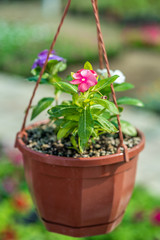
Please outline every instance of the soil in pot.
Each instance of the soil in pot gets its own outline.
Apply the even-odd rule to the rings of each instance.
[[[23,139],[27,147],[31,148],[32,150],[51,155],[54,155],[68,157],[72,157],[76,158],[81,157],[87,158],[88,157],[96,157],[109,155],[113,154],[117,152],[117,148],[119,145],[119,135],[117,134],[106,134],[100,135],[99,139],[95,140],[95,142],[90,144],[88,148],[82,155],[77,152],[73,147],[70,141],[70,135],[66,138],[61,140],[57,140],[56,137],[55,127],[47,124],[42,124],[40,125],[27,130],[27,135],[28,135],[27,139]],[[128,148],[132,148],[140,143],[141,139],[139,136],[133,137],[124,134],[124,144],[126,144]]]

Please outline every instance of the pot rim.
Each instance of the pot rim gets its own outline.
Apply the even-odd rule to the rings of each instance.
[[[68,157],[59,156],[46,154],[35,151],[26,146],[23,140],[22,139],[26,132],[26,130],[30,129],[41,124],[47,123],[46,119],[45,121],[36,122],[36,123],[30,125],[23,130],[17,133],[16,142],[15,147],[19,149],[24,155],[28,155],[31,158],[37,161],[53,165],[63,166],[82,167],[88,167],[105,165],[109,165],[117,163],[127,164],[124,159],[123,153],[118,153],[110,155],[95,157],[82,158],[82,157],[78,158]],[[137,145],[130,149],[128,149],[129,158],[130,160],[140,153],[143,149],[145,145],[145,138],[143,133],[138,129],[137,130],[138,134],[141,138],[141,142]]]

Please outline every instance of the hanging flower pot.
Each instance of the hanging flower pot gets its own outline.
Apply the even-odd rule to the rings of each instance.
[[[92,3],[97,26],[100,62],[100,69],[95,71],[90,63],[86,62],[83,68],[74,73],[62,81],[58,73],[66,68],[66,62],[63,58],[58,56],[53,50],[54,45],[66,14],[70,4],[69,0],[53,42],[49,51],[45,50],[39,54],[33,65],[32,70],[33,77],[29,78],[30,81],[35,81],[36,85],[27,109],[21,131],[17,135],[16,142],[16,146],[23,154],[26,179],[34,202],[38,211],[40,217],[46,227],[49,231],[77,237],[92,236],[111,232],[121,221],[123,217],[134,187],[138,156],[144,147],[144,136],[142,132],[138,130],[126,121],[119,119],[123,109],[120,105],[127,104],[142,106],[142,102],[136,99],[125,97],[116,100],[115,91],[123,91],[133,88],[133,85],[125,82],[125,77],[119,70],[111,71],[109,65],[104,45],[100,26],[96,1],[92,0]],[[43,111],[48,108],[49,120],[34,124],[26,127],[27,116],[32,104],[33,99],[39,83],[49,84],[55,88],[55,97],[49,97],[41,99],[36,106],[32,108],[31,120],[33,119]],[[61,91],[72,95],[72,100],[63,102],[58,105],[58,99]],[[102,68],[104,54],[105,64],[106,68]],[[113,102],[111,99],[111,94],[113,97]],[[55,101],[56,105],[51,105]]]
[[[129,162],[124,162],[123,155],[122,153],[115,154],[106,156],[86,158],[77,158],[53,156],[34,151],[27,147],[23,140],[26,133],[26,129],[18,134],[17,146],[23,154],[26,179],[35,204],[39,213],[40,217],[48,230],[54,232],[77,237],[89,236],[108,233],[114,229],[121,221],[123,217],[134,187],[136,170],[138,157],[139,152],[144,148],[144,135],[140,132],[138,133],[141,138],[140,144],[129,150]],[[32,124],[31,128],[36,126]]]

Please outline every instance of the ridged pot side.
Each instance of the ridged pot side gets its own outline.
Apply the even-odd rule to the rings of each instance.
[[[57,232],[63,234],[78,237],[90,236],[107,233],[111,231],[120,223],[132,193],[135,181],[136,169],[139,152],[144,148],[144,138],[143,134],[138,132],[142,139],[141,143],[129,151],[129,155],[130,161],[127,163],[123,161],[123,154],[116,154],[104,157],[78,158],[80,159],[51,156],[41,153],[36,152],[26,147],[22,139],[25,132],[19,132],[17,140],[17,146],[23,154],[26,179],[28,184],[35,204],[41,218],[49,231]]]

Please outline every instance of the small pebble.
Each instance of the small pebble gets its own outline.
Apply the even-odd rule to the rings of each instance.
[[[71,155],[69,154],[72,154],[72,152],[73,151],[69,150],[68,149],[67,154]]]
[[[101,156],[105,156],[106,155],[106,151],[101,151]]]
[[[113,154],[117,152],[117,148],[119,145],[120,140],[119,139],[119,135],[117,134],[112,135],[110,134],[105,134],[101,135],[96,139],[92,142],[90,139],[89,143],[90,145],[86,151],[82,154],[79,153],[75,150],[70,142],[70,136],[64,139],[58,140],[57,139],[56,134],[54,131],[54,127],[50,125],[51,126],[43,125],[38,126],[40,127],[36,127],[27,131],[27,133],[28,139],[24,137],[23,140],[29,148],[42,153],[53,155],[76,158],[83,157],[83,158],[104,156]],[[140,143],[141,139],[138,137],[131,137],[125,134],[124,135],[124,142],[130,149]],[[121,148],[122,153],[123,152],[123,148]]]
[[[29,144],[29,148],[30,146],[31,148],[37,145],[37,143],[35,142],[30,142]]]
[[[101,147],[101,145],[97,144],[95,144],[95,148],[97,149],[100,149]]]
[[[50,148],[51,147],[47,144],[43,144],[42,147],[44,149]]]

